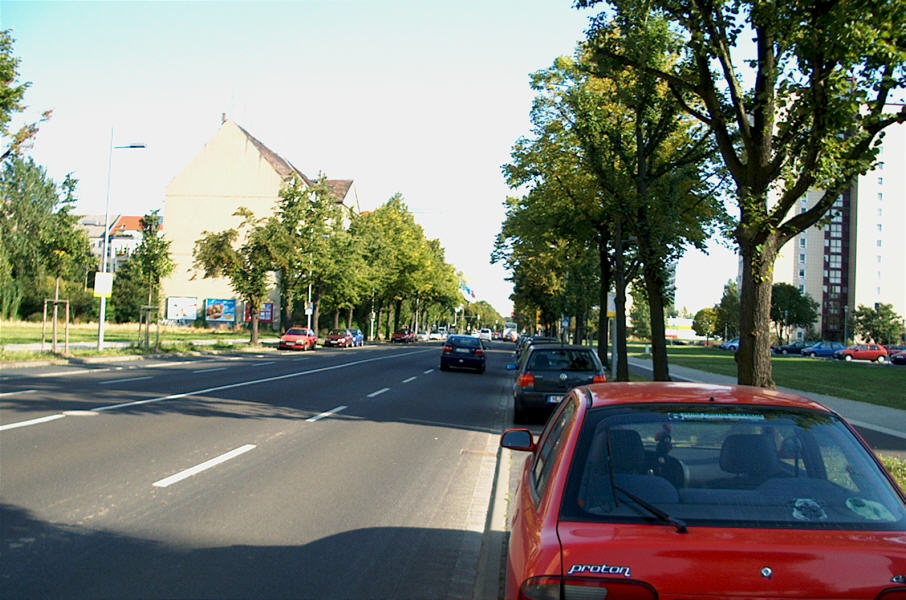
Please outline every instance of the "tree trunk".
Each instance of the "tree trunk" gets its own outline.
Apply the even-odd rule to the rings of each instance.
[[[315,291],[315,295],[313,301],[313,311],[312,328],[314,331],[316,338],[319,334],[319,324],[321,297],[321,290],[319,285]]]
[[[604,366],[609,368],[608,348],[609,320],[608,313],[611,270],[610,258],[608,252],[608,240],[603,234],[599,233],[599,243],[600,273],[599,304],[600,308],[599,315],[597,350],[599,358]]]
[[[284,303],[284,322],[281,329],[285,330],[289,329],[293,323],[294,301],[294,293],[290,290],[285,291]]]
[[[258,301],[249,299],[248,303],[251,322],[251,331],[250,344],[256,347],[259,343],[259,310]]]
[[[334,316],[334,320],[333,329],[339,329],[339,324],[340,310],[338,306],[335,310]]]
[[[653,265],[646,262],[644,269],[645,285],[649,303],[653,371],[652,380],[657,381],[670,381],[665,334],[663,269],[658,265]]]
[[[774,263],[777,253],[777,239],[774,233],[760,244],[745,238],[744,234],[739,234],[738,241],[743,266],[740,293],[740,322],[739,349],[737,354],[738,376],[738,384],[749,385],[773,389],[775,385],[772,376],[772,368],[770,348],[770,312]],[[767,335],[758,335],[762,331]]]
[[[615,263],[614,271],[615,279],[615,288],[616,320],[615,324],[616,334],[616,343],[615,352],[617,359],[616,381],[629,381],[629,376],[627,358],[626,304],[626,291],[627,283],[625,277],[625,258],[623,252],[622,227],[621,219],[618,215],[615,221],[614,249]]]
[[[348,309],[347,324],[347,328],[351,329],[352,328],[353,320],[353,308],[351,305]]]
[[[400,327],[401,311],[402,303],[402,299],[396,299],[394,305],[394,322],[393,331],[399,331]]]

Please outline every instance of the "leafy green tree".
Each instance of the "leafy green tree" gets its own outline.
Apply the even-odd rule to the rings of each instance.
[[[96,265],[96,259],[91,256],[89,241],[71,211],[76,201],[75,195],[76,181],[68,175],[59,187],[33,159],[15,156],[4,162],[0,176],[0,276],[0,310],[4,319],[25,316],[41,310],[44,298],[55,293],[44,284],[45,277],[83,283],[85,274]]]
[[[705,336],[707,341],[710,342],[710,338],[718,332],[717,326],[718,322],[718,311],[714,308],[703,308],[696,313],[693,319],[692,329],[698,336]]]
[[[31,83],[18,83],[18,71],[19,59],[13,55],[13,40],[10,30],[1,30],[0,35],[0,162],[4,161],[11,156],[18,153],[27,142],[36,135],[38,128],[38,123],[29,123],[14,131],[9,128],[13,115],[23,111],[26,107],[22,104],[26,90]],[[42,116],[41,122],[50,118],[51,111],[45,111]]]
[[[641,285],[632,285],[631,297],[633,301],[630,316],[632,324],[633,335],[637,338],[647,340],[651,340],[652,333],[651,322],[651,312],[647,296],[646,289]]]
[[[881,131],[895,123],[906,121],[906,106],[891,108],[890,103],[906,85],[906,3],[902,0],[880,3],[758,2],[754,0],[706,3],[695,0],[612,0],[597,22],[604,26],[614,12],[631,24],[650,17],[666,16],[684,39],[684,60],[659,68],[620,48],[600,47],[601,53],[638,71],[657,75],[683,104],[687,113],[709,127],[733,186],[738,214],[733,232],[742,261],[738,382],[773,388],[770,354],[770,302],[774,262],[781,247],[796,235],[820,221],[855,176],[868,170],[877,156]],[[805,212],[793,210],[799,198],[812,188],[825,190],[819,200]],[[593,6],[601,0],[577,0],[576,6]],[[754,54],[739,49],[753,39]],[[754,72],[748,87],[740,74]]]
[[[268,276],[273,267],[271,252],[269,241],[272,231],[267,227],[265,219],[257,219],[251,211],[242,207],[233,214],[242,218],[241,226],[215,233],[204,231],[201,238],[195,242],[193,269],[197,272],[201,272],[204,278],[213,278],[222,277],[228,279],[233,290],[246,302],[251,319],[251,332],[250,343],[256,346],[259,342],[259,322],[260,310],[268,292],[269,285]]]
[[[902,316],[896,314],[892,304],[878,303],[873,308],[860,305],[854,313],[855,330],[858,335],[875,343],[886,345],[893,345],[899,341],[904,330],[904,322]]]
[[[802,293],[793,285],[786,283],[778,283],[773,285],[771,305],[771,320],[777,325],[777,339],[783,340],[783,328],[790,329],[794,327],[799,327],[808,330],[817,322],[819,315],[819,304],[806,294]]]
[[[724,290],[720,303],[714,307],[717,314],[717,318],[716,329],[718,334],[722,335],[724,340],[728,340],[737,337],[739,333],[739,288],[736,282],[731,280],[725,285]]]
[[[160,235],[160,226],[162,219],[157,209],[145,215],[140,221],[142,229],[142,241],[130,258],[117,273],[112,297],[115,319],[119,322],[138,320],[142,306],[153,306],[160,307],[160,298],[159,293],[161,280],[172,272],[175,266],[170,254],[170,242]]]

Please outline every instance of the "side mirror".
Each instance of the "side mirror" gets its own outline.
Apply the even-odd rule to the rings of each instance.
[[[531,430],[519,428],[521,429],[508,429],[501,435],[500,446],[511,450],[524,451],[533,451],[535,447]]]
[[[511,371],[515,371],[517,367],[518,366],[514,363],[508,363],[506,366],[506,370]]]

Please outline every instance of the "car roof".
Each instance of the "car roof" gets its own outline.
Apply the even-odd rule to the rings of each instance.
[[[614,382],[587,386],[593,408],[630,404],[663,403],[691,403],[710,404],[715,403],[745,406],[768,406],[815,410],[827,413],[832,412],[820,403],[789,393],[749,386],[667,382]]]
[[[536,343],[531,345],[529,349],[532,352],[536,352],[542,350],[562,350],[566,349],[571,350],[580,350],[592,352],[596,352],[594,348],[587,346],[544,342],[546,343]]]

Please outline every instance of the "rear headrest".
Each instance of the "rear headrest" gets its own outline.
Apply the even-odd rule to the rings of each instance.
[[[779,457],[775,445],[771,439],[761,434],[734,434],[726,437],[723,443],[720,456],[720,468],[727,472],[737,474],[763,475],[776,472],[779,465]]]
[[[645,473],[647,466],[647,462],[643,444],[639,432],[629,429],[611,429],[608,433],[613,469],[615,473]]]

